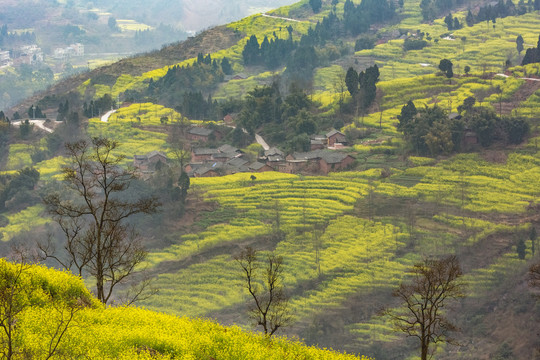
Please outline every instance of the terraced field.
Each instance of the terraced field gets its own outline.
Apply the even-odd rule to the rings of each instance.
[[[329,346],[339,340],[338,348],[370,355],[383,348],[413,360],[413,351],[378,313],[382,304],[392,306],[391,291],[405,278],[412,265],[426,257],[455,253],[462,259],[469,296],[478,308],[494,310],[491,297],[524,273],[534,254],[528,241],[524,260],[518,258],[516,240],[526,238],[531,226],[540,224],[537,208],[540,201],[540,155],[538,151],[540,114],[540,82],[520,78],[540,75],[538,64],[501,68],[507,59],[517,65],[516,35],[521,34],[528,45],[536,42],[540,21],[537,12],[498,20],[495,27],[482,23],[455,31],[451,39],[441,18],[430,24],[422,23],[417,0],[407,0],[399,22],[380,31],[427,32],[432,39],[423,51],[403,51],[403,40],[394,39],[316,68],[311,98],[318,103],[320,113],[331,118],[339,116],[338,100],[351,101],[347,91],[336,86],[336,80],[359,59],[371,58],[381,69],[377,101],[367,114],[357,116],[341,130],[355,128],[368,135],[356,141],[348,151],[356,157],[355,170],[322,176],[308,176],[277,173],[243,173],[222,177],[192,179],[187,206],[187,220],[179,219],[174,231],[155,231],[166,238],[166,245],[150,249],[146,264],[160,293],[140,304],[152,310],[184,316],[209,317],[252,330],[246,314],[247,296],[234,257],[246,245],[284,257],[285,283],[295,321],[285,333],[303,338],[311,344]],[[525,118],[531,124],[531,136],[521,145],[508,148],[497,146],[485,151],[434,158],[410,155],[396,124],[402,106],[410,99],[419,107],[436,104],[453,113],[469,95],[493,109]],[[124,155],[128,165],[134,154],[144,154],[154,150],[168,151],[165,116],[169,122],[186,120],[176,111],[156,104],[142,103],[119,109],[106,124],[91,118],[88,127],[89,136],[105,135],[123,143],[117,155]],[[232,47],[211,55],[213,59],[230,58],[235,72],[248,71],[247,79],[224,82],[213,95],[214,99],[237,98],[276,75],[243,67],[241,53],[247,37]],[[279,38],[286,35],[279,32],[289,21],[256,15],[228,26],[248,34],[256,33],[259,39],[276,31]],[[96,97],[109,93],[113,96],[128,89],[143,89],[147,80],[165,76],[167,68],[159,68],[139,76],[121,75],[113,86],[96,86]],[[9,241],[17,231],[31,231],[49,221],[44,217],[28,226],[29,220],[40,215],[39,205],[8,216],[9,224],[0,228],[4,241]],[[320,15],[307,14],[304,2],[277,10],[273,15],[299,18],[293,29],[295,37],[307,32],[308,27],[331,10],[326,2]],[[32,164],[32,148],[23,144],[11,144],[5,175]],[[464,345],[464,352],[474,353],[496,348],[493,344],[480,349],[472,341],[503,341],[501,334],[471,325],[471,343]],[[58,158],[34,164],[45,181],[55,179],[64,158]],[[438,74],[437,65],[444,57],[454,62],[456,76],[452,80]],[[467,324],[468,316],[481,323],[490,316],[486,313],[470,314],[462,309],[461,322]],[[442,359],[451,359],[454,351],[445,347],[438,352]],[[78,87],[81,94],[93,86],[88,82]],[[471,73],[464,74],[464,66],[471,66]],[[341,2],[336,13],[343,13]],[[190,58],[179,65],[193,63]]]

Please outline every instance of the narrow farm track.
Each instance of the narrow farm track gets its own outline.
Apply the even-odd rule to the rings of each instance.
[[[51,128],[49,128],[44,125],[46,121],[45,119],[31,119],[33,120],[29,120],[29,123],[33,125],[35,125],[42,130],[43,130],[48,133],[52,133],[54,130]],[[11,124],[15,126],[20,126],[22,121],[23,120],[19,121],[12,121]]]
[[[298,22],[298,23],[303,22],[303,21],[295,19],[282,17],[270,15],[265,13],[261,15],[264,17],[268,17],[269,18],[285,20],[285,21]]]

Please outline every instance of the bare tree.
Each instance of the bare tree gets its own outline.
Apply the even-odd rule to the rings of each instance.
[[[57,193],[48,194],[43,200],[65,236],[65,257],[57,255],[49,245],[40,247],[46,256],[56,259],[62,266],[76,272],[81,276],[89,275],[95,278],[97,297],[101,302],[106,303],[110,300],[115,286],[134,273],[136,266],[146,258],[146,252],[133,228],[125,221],[131,216],[141,213],[150,214],[155,212],[159,205],[158,201],[153,197],[142,197],[136,200],[127,199],[121,196],[129,187],[135,173],[120,167],[124,157],[114,155],[120,143],[104,138],[94,138],[89,142],[84,140],[67,144],[66,148],[70,159],[70,164],[62,168],[63,178],[67,190],[61,194]]]
[[[261,263],[257,257],[257,251],[248,247],[234,259],[238,262],[242,269],[246,288],[253,299],[254,303],[250,310],[250,317],[255,321],[258,326],[262,326],[265,335],[270,336],[274,334],[279,328],[289,325],[292,320],[288,305],[288,300],[283,291],[282,279],[283,265],[283,258],[271,254],[266,257],[266,266],[260,270]],[[262,274],[258,271],[262,270]]]
[[[333,82],[333,87],[334,93],[338,94],[338,98],[339,110],[341,112],[344,104],[346,95],[347,87],[345,79],[346,73],[341,69],[340,73],[336,73]]]
[[[453,255],[442,259],[432,260],[427,259],[415,265],[412,270],[412,280],[408,283],[402,283],[399,288],[394,291],[394,296],[400,299],[404,307],[396,309],[387,309],[382,312],[392,319],[397,330],[403,332],[409,336],[419,338],[421,347],[421,360],[427,360],[429,353],[433,354],[434,349],[430,352],[431,345],[441,342],[455,343],[448,333],[458,329],[445,317],[445,309],[449,301],[459,298],[464,296],[463,283],[459,281],[462,273],[458,259]]]

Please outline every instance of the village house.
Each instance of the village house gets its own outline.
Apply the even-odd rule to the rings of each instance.
[[[203,162],[212,160],[214,155],[219,153],[219,150],[215,149],[205,148],[194,148],[193,150],[192,148],[191,161],[194,162]]]
[[[0,67],[8,66],[12,65],[12,63],[9,51],[0,51]]]
[[[216,177],[221,175],[222,174],[216,170],[218,169],[206,166],[202,166],[193,170],[193,171],[187,174],[191,177]]]
[[[302,153],[294,153],[287,156],[287,162],[289,166],[285,168],[287,172],[291,171],[292,173],[299,172],[318,173],[327,174],[333,171],[344,170],[348,168],[354,163],[355,159],[351,155],[337,151],[323,150],[318,150]]]
[[[224,163],[236,157],[241,156],[241,154],[236,152],[219,152],[212,155],[211,160],[218,162]]]
[[[71,57],[79,57],[84,56],[85,51],[84,49],[84,45],[80,43],[74,43],[76,44],[72,44],[67,47],[63,48],[55,48],[54,50],[53,57],[58,60],[65,60],[70,58]]]
[[[274,171],[274,169],[268,165],[257,161],[248,165],[249,170],[255,172],[259,172]]]
[[[472,146],[478,144],[478,137],[475,131],[474,131],[470,129],[465,129],[464,132],[463,140],[463,144],[466,146]]]
[[[188,139],[192,141],[208,142],[209,141],[212,134],[214,134],[214,130],[202,127],[196,127],[196,126],[189,129],[188,134]]]
[[[229,82],[227,81],[236,80],[244,80],[248,78],[249,77],[245,74],[243,73],[239,73],[237,74],[231,75],[227,75],[224,77],[224,81]]]
[[[134,155],[134,167],[142,172],[152,172],[156,170],[156,167],[159,167],[159,163],[163,164],[163,165],[167,164],[168,160],[167,156],[163,153],[158,151],[153,151],[145,155]]]
[[[225,163],[219,162],[207,162],[200,164],[190,164],[186,170],[188,171],[188,175],[194,177],[209,177],[233,174],[240,172],[249,172],[254,171],[249,168],[247,160],[238,157],[230,160]]]
[[[243,154],[241,151],[231,145],[225,144],[216,149],[206,148],[196,148],[192,149],[192,156],[190,164],[186,166],[186,170],[190,176],[215,176],[214,173],[220,175],[231,174],[239,172],[249,171],[247,165],[248,161],[242,158]]]
[[[338,144],[342,144],[343,145],[347,143],[346,136],[341,132],[337,130],[334,129],[332,130],[326,134],[327,144],[328,147],[335,147],[337,143]]]
[[[344,170],[352,166],[355,160],[355,158],[348,154],[343,153],[339,152],[330,152],[332,153],[327,153],[319,159],[320,170],[323,174],[327,174],[335,171]]]
[[[241,157],[236,157],[226,162],[226,165],[236,169],[241,170],[242,167],[249,163],[250,162],[246,160]]]
[[[13,61],[14,65],[18,66],[22,64],[26,64],[30,65],[42,63],[44,59],[42,49],[37,46],[38,45],[32,44],[34,45],[28,45],[22,46],[16,50],[13,51]]]
[[[274,147],[273,147],[268,150],[264,151],[264,156],[260,157],[260,160],[264,161],[266,164],[272,168],[277,170],[278,164],[283,163],[285,162],[286,158],[285,159],[285,154],[280,150]]]
[[[238,154],[243,153],[238,149],[228,144],[225,144],[219,147],[218,146],[218,151],[222,153],[231,153]]]
[[[326,147],[326,143],[324,140],[318,139],[311,139],[310,142],[310,149],[311,151],[324,149]]]

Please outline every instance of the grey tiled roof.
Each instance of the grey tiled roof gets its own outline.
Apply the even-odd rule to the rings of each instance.
[[[244,165],[248,163],[248,161],[244,159],[240,158],[235,158],[233,159],[228,161],[227,164],[228,165],[236,167],[239,167]]]
[[[341,152],[337,151],[325,150],[317,150],[308,152],[300,153],[293,153],[294,160],[311,160],[322,159],[329,164],[341,163],[346,157],[351,155]]]
[[[266,154],[264,155],[268,157],[271,156],[279,155],[283,157],[285,154],[280,150],[277,148],[273,147],[263,153]]]
[[[195,155],[210,155],[217,154],[219,151],[217,149],[203,148],[197,148],[192,150]]]
[[[213,130],[201,127],[192,127],[189,131],[189,133],[193,135],[204,136],[209,136],[213,131]]]
[[[150,152],[145,155],[134,155],[134,159],[137,160],[148,160],[153,157],[156,156],[161,156],[167,159],[167,156],[163,153],[159,151],[154,151]]]
[[[238,151],[238,149],[228,144],[226,144],[219,147],[218,150],[223,153],[233,153]]]
[[[337,130],[334,129],[332,130],[326,134],[327,139],[328,138],[334,135],[338,134],[344,136],[345,136],[344,134]]]
[[[259,170],[265,166],[266,164],[258,162],[254,162],[250,164],[249,165],[248,167],[253,170]]]

